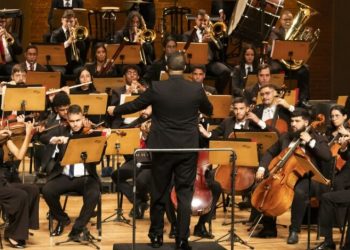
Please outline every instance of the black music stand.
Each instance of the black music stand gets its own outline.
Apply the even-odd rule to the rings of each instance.
[[[134,150],[139,147],[140,143],[140,132],[139,128],[134,128],[130,129],[124,129],[112,130],[112,135],[108,138],[107,145],[105,155],[111,155],[116,157],[116,170],[119,172],[120,167],[120,163],[119,158],[122,155],[129,155],[133,154]],[[103,220],[102,222],[110,222],[108,221],[121,222],[130,225],[130,220],[125,218],[123,214],[122,205],[122,201],[120,195],[117,189],[117,207],[114,213]],[[117,181],[116,185],[119,186],[119,173],[118,173],[117,177]],[[114,216],[117,216],[112,220],[108,220]],[[115,169],[115,166],[112,167]],[[115,163],[115,161],[112,162]]]
[[[227,141],[223,140],[219,141],[213,141],[215,140],[209,142],[209,146],[211,149],[216,148],[230,148],[234,150],[235,154],[229,157],[228,152],[209,152],[209,162],[213,164],[227,164],[227,159],[230,159],[229,165],[230,163],[232,165],[231,180],[231,194],[232,198],[231,207],[231,228],[227,234],[217,239],[217,242],[220,242],[224,238],[228,236],[231,244],[231,250],[233,249],[234,242],[238,242],[245,246],[249,247],[251,249],[255,248],[249,245],[248,245],[247,241],[244,240],[234,232],[234,217],[235,183],[235,177],[237,173],[237,165],[249,167],[255,167],[259,164],[258,160],[257,147],[257,142],[235,141]]]
[[[102,136],[84,136],[86,137],[73,138],[69,139],[62,161],[60,163],[61,166],[63,166],[80,163],[84,163],[84,172],[86,171],[85,164],[90,163],[96,163],[101,161],[102,156],[104,152],[106,141],[106,137]],[[78,243],[85,245],[93,245],[96,249],[100,249],[100,247],[96,245],[95,241],[102,241],[94,237],[88,230],[84,230],[83,233],[86,241],[78,241]],[[77,242],[71,239],[69,237],[67,240],[60,242],[56,242],[55,245],[59,245],[72,242]]]

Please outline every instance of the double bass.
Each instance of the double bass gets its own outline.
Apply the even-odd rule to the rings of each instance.
[[[294,197],[294,188],[298,180],[306,174],[307,170],[303,169],[298,163],[295,154],[301,155],[306,158],[309,159],[309,158],[300,147],[299,147],[302,141],[299,137],[295,142],[293,146],[285,149],[271,161],[268,167],[270,173],[269,177],[259,183],[254,191],[253,191],[251,200],[252,206],[265,215],[275,217],[281,215],[290,208]],[[322,115],[318,115],[318,120],[314,121],[306,128],[305,132],[309,132],[311,128],[315,128],[323,123],[326,118]]]
[[[191,204],[192,215],[202,215],[207,213],[210,211],[213,199],[211,190],[209,189],[205,179],[205,173],[210,165],[209,160],[209,151],[198,151],[197,169],[197,173],[195,182],[194,187],[194,192]],[[175,189],[174,187],[171,193],[171,200],[177,210],[177,201]]]

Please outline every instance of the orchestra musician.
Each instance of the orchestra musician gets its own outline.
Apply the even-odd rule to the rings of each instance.
[[[46,72],[47,70],[48,69],[44,66],[38,63],[37,64],[38,50],[37,46],[33,45],[28,45],[25,51],[24,55],[25,61],[20,64],[23,66],[28,70],[26,71],[31,71]]]
[[[146,42],[141,41],[141,38],[143,31],[147,29],[146,25],[141,14],[139,12],[135,11],[131,11],[128,15],[124,26],[122,30],[118,30],[116,33],[115,38],[115,43],[121,44],[123,42],[136,43],[140,43],[144,52],[146,59],[145,57],[146,62],[143,62],[148,65],[152,63],[155,59],[154,50],[153,46],[151,42]]]
[[[290,124],[291,131],[280,136],[277,142],[270,147],[263,156],[259,164],[260,166],[257,171],[256,178],[258,181],[269,175],[268,166],[272,159],[280,154],[284,149],[293,145],[298,138],[300,138],[302,142],[300,147],[302,151],[304,151],[314,165],[318,167],[322,165],[322,162],[329,162],[332,158],[332,156],[325,137],[314,132],[315,131],[307,132],[305,131],[306,127],[310,125],[311,119],[310,114],[305,109],[297,108],[292,112]],[[288,244],[298,244],[300,228],[306,210],[309,197],[309,181],[307,177],[303,176],[297,182],[294,188],[294,196],[291,208],[291,224],[289,228],[289,235],[287,241]],[[254,237],[267,238],[269,237],[277,237],[276,218],[264,216],[263,221],[263,229],[252,236]],[[311,183],[311,196],[315,196],[320,184],[312,180]]]
[[[97,93],[96,87],[94,86],[93,81],[93,77],[91,73],[87,67],[83,67],[78,70],[76,79],[75,80],[75,84],[77,85],[86,83],[87,84],[76,88],[74,88],[70,89],[69,94],[86,94]]]
[[[207,85],[204,84],[204,80],[206,76],[206,69],[204,65],[194,65],[192,68],[192,80],[197,83],[201,85],[204,89],[208,96],[209,95],[216,95],[218,94],[215,88],[216,87],[214,87]]]
[[[75,14],[73,10],[67,9],[63,14],[61,20],[62,26],[52,32],[50,39],[50,43],[60,44],[64,44],[66,59],[68,63],[65,70],[55,67],[64,74],[66,73],[69,74],[75,73],[76,74],[79,69],[85,62],[86,56],[88,49],[88,39],[82,40],[76,40],[74,37],[75,28],[78,26],[78,21]],[[74,46],[76,49],[76,53],[78,54],[78,58],[74,58]]]
[[[218,47],[208,33],[210,19],[209,21],[209,16],[205,10],[201,9],[197,12],[195,21],[196,25],[195,27],[188,31],[183,34],[183,41],[186,42],[190,40],[193,42],[208,43],[209,49],[209,62],[206,66],[207,70],[207,74],[213,75],[217,78],[215,86],[219,94],[222,94],[229,82],[230,78],[231,71],[223,62],[222,55],[222,49],[218,48]],[[192,38],[191,35],[194,29],[197,29]],[[221,42],[218,38],[217,42],[221,48]]]
[[[67,115],[69,126],[59,126],[51,130],[40,138],[41,142],[48,145],[46,152],[42,159],[44,165],[51,161],[55,162],[54,167],[48,176],[47,181],[42,190],[43,196],[54,219],[58,221],[57,225],[51,235],[58,236],[62,234],[66,226],[71,222],[67,213],[63,211],[60,201],[60,195],[69,192],[77,192],[83,196],[83,205],[79,215],[76,219],[71,231],[68,236],[72,241],[78,241],[82,239],[82,234],[85,229],[87,224],[94,213],[94,210],[98,202],[100,194],[100,183],[96,170],[96,163],[90,163],[87,164],[79,163],[73,165],[61,166],[60,162],[62,158],[69,139],[83,134],[84,128],[89,127],[90,123],[83,115],[82,110],[79,105],[71,105],[68,110]]]
[[[144,18],[146,25],[151,29],[153,29],[155,25],[156,15],[154,0],[144,0],[143,3],[136,3],[129,9],[133,11],[138,11]]]
[[[167,65],[170,77],[167,81],[153,82],[152,87],[147,90],[135,100],[108,110],[110,114],[118,115],[122,114],[131,113],[145,108],[152,104],[152,123],[148,140],[148,148],[194,148],[198,147],[199,136],[197,115],[199,111],[210,116],[212,112],[212,106],[207,97],[202,87],[192,83],[183,79],[183,72],[185,68],[185,59],[183,53],[176,52],[168,58]],[[163,242],[163,235],[165,204],[169,196],[169,187],[173,174],[174,175],[178,204],[178,229],[176,241],[176,245],[177,249],[188,250],[192,249],[188,242],[191,211],[191,202],[193,193],[193,189],[196,173],[197,153],[178,152],[180,153],[175,153],[152,153],[152,173],[153,179],[151,197],[151,223],[149,231],[149,236],[152,248],[158,248],[162,246]]]
[[[245,83],[249,74],[257,74],[258,68],[258,59],[256,49],[253,45],[246,45],[243,49],[240,58],[240,63],[234,67],[232,74],[232,93],[233,97],[237,97],[242,96],[244,95]]]
[[[273,73],[280,73],[280,71],[288,72],[288,76],[291,72],[291,77],[297,79],[299,91],[299,105],[309,109],[310,105],[308,101],[310,97],[309,74],[309,70],[307,65],[303,65],[300,69],[289,72],[289,69],[283,64],[276,60],[271,60],[271,69]],[[284,10],[280,17],[280,22],[281,26],[279,28],[275,28],[271,31],[269,41],[277,40],[285,40],[285,36],[289,29],[291,28],[293,20],[293,14],[288,10]]]
[[[294,106],[289,104],[285,99],[276,96],[276,86],[272,84],[268,84],[261,86],[259,94],[262,100],[262,104],[256,105],[251,114],[250,113],[250,118],[263,129],[268,128],[266,129],[274,130],[273,125],[274,124],[268,125],[266,123],[267,120],[280,119],[284,120],[288,125],[290,121],[290,117],[291,113],[295,110]]]
[[[102,69],[104,68],[108,61],[107,52],[107,50],[104,43],[97,43],[95,46],[95,52],[94,61],[95,62],[86,64],[85,66],[91,73],[94,77],[98,76],[99,77],[114,77],[119,75],[116,68],[115,64],[112,65],[110,69],[106,72],[102,74],[101,73]]]
[[[257,97],[260,90],[262,86],[266,85],[270,83],[271,75],[271,69],[269,65],[267,64],[261,64],[258,66],[257,73],[258,82],[254,85],[245,89],[243,92],[244,97],[251,103],[256,103]]]
[[[48,16],[48,23],[50,27],[50,31],[52,27],[51,28],[52,23],[53,11],[54,9],[58,9],[75,8],[84,8],[84,0],[52,0],[51,3],[51,7]]]
[[[166,72],[167,58],[172,54],[177,51],[177,42],[175,38],[175,37],[169,35],[169,36],[166,37],[162,43],[163,49],[163,54],[160,58],[151,63],[153,64],[147,66],[147,69],[144,75],[143,74],[143,78],[150,86],[152,81],[159,81],[160,79],[161,72]]]
[[[112,96],[110,105],[108,108],[108,113],[116,106],[121,104],[122,95],[133,95],[141,93],[146,90],[147,86],[140,83],[140,68],[136,65],[128,65],[123,68],[123,73],[125,81],[125,86],[112,90]],[[110,116],[110,128],[118,128],[123,125],[131,123],[133,119],[123,119],[120,115]]]
[[[38,187],[34,185],[18,183],[8,183],[5,178],[4,173],[4,168],[0,166],[0,181],[1,185],[0,192],[0,201],[2,209],[2,212],[8,216],[8,221],[9,225],[5,227],[5,238],[13,248],[24,248],[29,235],[29,229],[39,229],[39,200],[40,196]],[[5,144],[10,152],[18,159],[23,160],[32,136],[33,129],[33,125],[30,121],[24,124],[25,128],[25,136],[22,144],[19,149],[11,139],[12,131],[8,129],[0,129],[0,137],[5,139],[0,148],[0,160],[3,165],[4,161],[4,152],[3,147]]]
[[[5,75],[10,76],[12,68],[18,61],[16,57],[16,56],[21,54],[23,49],[22,48],[20,44],[19,40],[16,34],[13,34],[8,31],[8,27],[6,27],[7,23],[7,20],[3,12],[0,12],[0,75]]]
[[[349,206],[350,198],[350,186],[348,181],[347,186],[344,186],[345,189],[339,189],[335,191],[324,193],[321,198],[319,215],[320,231],[321,236],[324,236],[324,241],[314,248],[311,249],[315,250],[335,250],[336,248],[335,242],[333,240],[333,230],[332,232],[334,222],[336,219],[337,208],[344,206]],[[348,132],[347,134],[339,138],[339,142],[341,146],[338,153],[346,162],[345,168],[349,169],[350,165],[350,146],[349,148],[350,140],[350,133]],[[350,250],[350,231],[347,230],[345,245],[340,250]],[[348,217],[348,226],[350,222],[350,217]],[[340,221],[343,222],[343,220]]]

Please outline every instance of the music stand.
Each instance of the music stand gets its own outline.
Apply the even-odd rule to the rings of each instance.
[[[269,148],[278,140],[278,136],[276,132],[248,132],[250,131],[244,132],[240,132],[236,131],[238,132],[232,132],[229,136],[229,138],[240,139],[238,138],[250,139],[254,139],[257,143],[259,145],[259,149],[261,149],[261,153],[261,154],[265,154],[268,148]],[[260,147],[261,144],[261,148]]]
[[[87,115],[104,115],[106,112],[108,95],[106,93],[103,93],[99,94],[87,94],[69,95],[70,100],[71,104],[75,104],[80,106],[82,109],[84,114]]]
[[[310,43],[305,41],[301,41],[287,40],[286,41],[280,40],[273,40],[272,45],[271,54],[271,58],[275,60],[284,60],[290,63],[290,67],[288,67],[289,74],[289,81],[291,81],[292,63],[295,60],[301,60],[306,61],[309,57],[310,53],[309,52],[309,47]]]
[[[240,243],[250,248],[251,250],[255,248],[251,246],[239,236],[234,232],[234,214],[235,192],[235,178],[233,178],[237,173],[237,165],[241,166],[250,167],[257,167],[259,164],[257,152],[257,142],[234,141],[230,141],[222,140],[218,141],[212,140],[209,143],[209,149],[220,148],[230,148],[236,153],[233,160],[231,154],[231,158],[228,152],[221,151],[209,151],[209,162],[212,164],[232,164],[231,181],[231,194],[232,198],[231,205],[231,228],[229,232],[225,235],[217,239],[217,243],[218,242],[225,237],[229,236],[229,238],[231,245],[232,250],[235,241]],[[231,159],[229,163],[227,159]]]
[[[117,159],[116,167],[117,166],[116,170],[119,172],[120,166],[119,156],[123,155],[132,155],[135,149],[139,148],[140,144],[140,128],[132,128],[130,129],[124,129],[112,130],[112,134],[110,136],[107,141],[107,146],[105,151],[105,155],[111,155]],[[116,216],[112,221],[125,223],[131,226],[130,220],[125,218],[123,215],[122,205],[122,201],[119,192],[117,192],[117,207],[114,213],[103,220],[102,222],[108,222],[111,217]],[[119,174],[117,176],[117,181],[116,185],[119,185]],[[115,169],[115,166],[112,167]]]
[[[207,96],[210,102],[213,106],[213,113],[211,117],[212,118],[226,118],[229,116],[230,112],[231,105],[233,100],[232,95],[209,95]]]
[[[122,77],[113,77],[101,78],[95,77],[94,80],[94,86],[95,86],[97,91],[101,93],[109,93],[109,90],[117,89],[121,87],[125,86],[125,79]]]
[[[40,84],[46,88],[47,89],[58,89],[60,88],[61,78],[61,72],[43,72],[31,71],[27,71],[26,84],[27,85],[33,85]]]
[[[205,65],[209,63],[208,56],[208,52],[209,46],[208,48],[208,43],[196,43],[192,42],[186,52],[186,63],[189,65]],[[177,45],[177,49],[182,51],[186,43],[184,42],[178,42]]]
[[[323,176],[321,172],[318,170],[316,166],[314,166],[310,159],[303,155],[296,153],[294,153],[295,158],[297,161],[299,166],[302,166],[305,170],[309,171],[307,175],[309,184],[308,187],[309,202],[308,205],[308,219],[307,217],[308,224],[308,228],[307,249],[309,250],[310,248],[310,234],[311,226],[310,228],[311,220],[311,206],[310,202],[311,198],[311,180],[313,180],[324,185],[330,185],[330,180],[329,180]]]
[[[84,172],[86,171],[85,166],[88,163],[96,163],[100,162],[105,148],[106,140],[106,136],[87,136],[89,137],[77,138],[70,138],[67,144],[66,150],[65,150],[63,158],[60,163],[61,166],[72,165],[72,164],[83,163],[84,165]],[[90,245],[89,244],[93,245],[97,249],[101,249],[95,244],[94,240],[100,241],[100,239],[96,239],[95,237],[91,235],[89,231],[85,231],[85,237],[89,240],[82,242],[77,242],[86,245]],[[56,242],[55,245],[59,245],[64,244],[70,242],[76,242],[69,238],[67,240],[60,242]]]
[[[138,64],[142,61],[141,58],[141,46],[138,44],[134,44],[132,45],[124,45],[124,46],[119,55],[114,62],[114,64]],[[109,55],[109,59],[111,59],[111,57],[114,53],[114,52],[118,50],[120,44],[108,44],[106,45],[107,51],[107,55]]]
[[[45,87],[29,87],[7,86],[3,89],[2,98],[2,102],[1,107],[2,111],[22,111],[24,112],[28,110],[31,111],[41,111],[45,110],[45,104],[46,98]]]
[[[67,63],[67,61],[63,44],[35,44],[38,48],[39,53],[38,54],[37,61],[39,64],[51,66],[65,66]]]

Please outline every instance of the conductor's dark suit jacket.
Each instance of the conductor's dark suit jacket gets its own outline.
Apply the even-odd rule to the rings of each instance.
[[[152,123],[147,144],[149,148],[197,148],[199,144],[198,111],[211,116],[213,108],[207,97],[204,90],[201,85],[185,80],[182,75],[171,75],[167,81],[153,82],[152,86],[148,89],[135,100],[131,102],[116,107],[114,111],[114,115],[132,113],[145,108],[149,105],[152,105]]]

